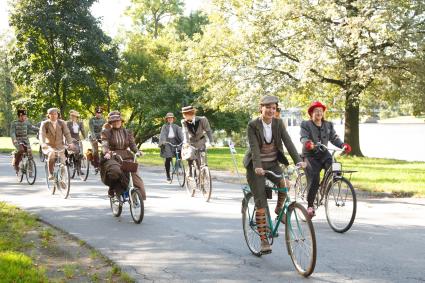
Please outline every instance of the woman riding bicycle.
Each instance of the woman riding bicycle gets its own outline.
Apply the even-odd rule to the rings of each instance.
[[[172,159],[175,155],[175,149],[171,145],[166,143],[167,142],[176,145],[180,144],[183,140],[183,135],[181,127],[175,124],[176,119],[173,113],[167,113],[165,117],[166,124],[163,125],[161,129],[159,141],[159,146],[161,149],[160,156],[165,159],[165,166],[167,182],[171,183],[170,171]]]
[[[246,169],[247,180],[253,194],[256,208],[256,217],[257,229],[261,239],[261,253],[266,254],[271,252],[271,247],[267,240],[266,235],[267,224],[266,219],[267,198],[266,198],[264,170],[269,170],[280,176],[283,173],[279,163],[286,165],[290,164],[284,155],[283,144],[284,144],[295,164],[301,163],[301,159],[281,119],[275,119],[275,113],[279,102],[277,97],[273,96],[265,96],[260,99],[260,117],[249,122],[247,130],[247,134],[249,142],[249,148],[244,158],[243,162]],[[275,213],[279,214],[286,197],[286,193],[279,192]],[[272,176],[267,176],[273,183],[280,187],[286,187],[285,180],[281,178],[277,178]]]
[[[321,151],[320,148],[316,147],[316,143],[319,142],[327,147],[329,141],[338,148],[345,148],[345,152],[348,153],[352,150],[349,144],[343,143],[336,133],[334,129],[333,123],[324,119],[324,113],[327,107],[318,101],[314,101],[307,110],[311,120],[301,122],[300,139],[303,145],[302,154],[307,164],[306,171],[308,196],[307,197],[308,206],[307,211],[309,216],[312,218],[315,214],[313,203],[319,187],[320,179],[320,171],[323,169],[327,170],[332,164],[332,157],[328,151]]]
[[[109,197],[114,197],[114,194],[120,194],[126,190],[128,185],[129,179],[128,175],[122,171],[120,160],[114,158],[113,154],[119,155],[124,160],[133,161],[133,153],[139,153],[138,149],[135,143],[134,138],[131,132],[123,127],[122,126],[123,121],[120,112],[114,111],[109,113],[108,118],[108,122],[111,126],[111,129],[106,128],[101,132],[102,146],[102,151],[103,155],[101,159],[101,178],[103,183],[109,187],[108,193]],[[141,178],[137,173],[132,173],[134,186],[140,190],[140,191],[144,200],[146,200],[146,196],[143,182]]]
[[[196,116],[196,109],[192,106],[187,106],[182,108],[183,119],[181,122],[182,126],[183,140],[183,148],[188,147],[189,145],[194,147],[200,151],[198,152],[206,152],[206,141],[205,134],[207,135],[211,145],[215,141],[213,140],[212,131],[209,122],[207,118],[203,116]],[[191,168],[194,160],[188,158],[189,172],[189,177],[193,176]],[[198,160],[196,160],[198,168],[199,167]]]
[[[69,111],[70,116],[70,120],[67,122],[67,126],[70,132],[72,138],[75,142],[76,150],[74,151],[74,155],[77,161],[79,157],[81,152],[82,152],[82,148],[80,148],[80,140],[81,142],[80,134],[80,132],[84,139],[85,137],[86,139],[86,134],[84,128],[83,122],[79,121],[80,116],[78,112],[74,110]],[[80,172],[81,175],[84,172]]]

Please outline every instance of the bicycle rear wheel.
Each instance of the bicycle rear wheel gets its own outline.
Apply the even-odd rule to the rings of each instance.
[[[336,232],[343,233],[350,229],[355,219],[356,213],[356,208],[357,204],[355,191],[351,183],[344,177],[336,178],[333,181],[329,182],[326,192],[325,201],[325,205],[326,215],[328,223],[332,229]]]
[[[143,199],[141,193],[139,189],[136,188],[131,191],[131,197],[129,201],[130,207],[131,217],[132,215],[133,220],[136,224],[140,224],[142,222],[144,215],[144,204]]]
[[[64,165],[61,165],[58,170],[57,175],[57,180],[55,184],[56,190],[60,191],[59,192],[65,199],[68,198],[70,190],[70,174],[68,166]]]
[[[79,176],[82,181],[86,181],[88,177],[89,173],[89,167],[90,169],[89,161],[88,161],[86,156],[84,155],[83,154],[80,158],[79,173],[78,171]]]
[[[288,208],[286,219],[285,232],[285,237],[288,253],[298,273],[305,277],[311,275],[315,268],[317,252],[315,232],[311,219],[308,217],[306,209],[300,204],[296,202],[292,202]]]
[[[210,200],[212,191],[212,185],[210,171],[208,167],[206,166],[205,166],[201,168],[200,175],[200,188],[202,193],[204,197],[206,202],[207,202]]]
[[[36,179],[37,172],[36,168],[36,164],[34,160],[34,159],[30,158],[32,159],[28,159],[28,161],[25,165],[26,179],[28,183],[28,184],[33,185]]]
[[[181,160],[177,160],[176,163],[175,167],[176,175],[178,182],[181,188],[182,187],[185,185],[186,178],[185,177],[185,168],[183,162]]]
[[[117,196],[119,197],[115,196],[111,198],[110,199],[110,204],[112,212],[112,213],[115,217],[119,217],[120,216],[122,212],[122,208],[123,200],[122,195]]]
[[[70,178],[73,179],[74,179],[77,172],[77,163],[73,156],[70,156],[68,160],[70,161],[68,163],[67,161],[68,168],[70,172]]]
[[[252,254],[259,257],[262,255],[261,250],[261,240],[257,230],[257,226],[256,222],[255,213],[256,210],[254,200],[252,193],[248,193],[245,197],[242,202],[242,221],[244,237],[248,247]]]

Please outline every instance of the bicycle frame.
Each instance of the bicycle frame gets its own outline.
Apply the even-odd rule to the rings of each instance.
[[[130,172],[129,173],[129,182],[126,191],[122,193],[123,199],[125,203],[127,200],[127,195],[125,194],[128,194],[128,197],[131,203],[133,203],[132,191],[136,189],[134,186],[132,174],[134,173]],[[113,156],[118,158],[121,162],[123,161],[122,157],[118,155],[115,153],[113,153]],[[138,156],[139,156],[138,154],[134,154],[133,162],[136,162]]]

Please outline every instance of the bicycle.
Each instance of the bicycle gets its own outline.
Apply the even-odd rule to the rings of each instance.
[[[326,218],[329,225],[335,232],[343,233],[349,230],[352,226],[355,219],[357,207],[356,193],[349,179],[345,178],[343,174],[350,174],[350,179],[352,173],[357,172],[353,170],[342,170],[342,164],[336,161],[335,156],[336,152],[343,152],[343,149],[329,149],[324,145],[320,143],[314,144],[322,151],[330,151],[332,158],[332,165],[325,173],[319,186],[319,189],[316,195],[314,203],[315,208],[318,209],[321,205],[325,205]],[[298,176],[294,186],[294,197],[307,202],[307,194],[308,196],[306,177],[304,173],[300,173]]]
[[[175,159],[174,164],[172,161],[171,163],[172,169],[171,176],[171,182],[169,183],[172,183],[174,175],[176,175],[180,187],[184,187],[186,179],[185,176],[185,168],[183,163],[180,157],[180,153],[179,148],[182,144],[182,143],[175,145],[169,142],[165,142],[165,143],[170,145],[171,146],[175,149]]]
[[[207,157],[205,151],[200,151],[199,149],[195,149],[196,153],[195,155],[196,157],[192,164],[191,169],[189,166],[189,172],[192,172],[192,177],[186,177],[186,190],[188,194],[194,198],[196,190],[201,191],[206,202],[210,202],[209,201],[211,197],[212,189],[211,174],[209,168],[207,164]],[[198,164],[200,165],[198,168]]]
[[[82,141],[74,141],[75,146],[78,143],[78,146],[76,146],[79,149],[76,151],[67,151],[67,159],[66,163],[69,167],[70,171],[70,175],[73,180],[77,174],[82,181],[86,181],[88,177],[89,173],[89,163],[85,154],[83,154],[83,148]]]
[[[120,194],[110,198],[110,204],[112,212],[115,217],[119,217],[122,212],[122,208],[124,203],[129,203],[130,208],[130,212],[133,220],[136,224],[140,224],[144,217],[144,204],[142,196],[140,190],[134,186],[132,176],[133,173],[137,172],[137,165],[136,158],[141,155],[137,154],[134,155],[133,166],[127,166],[132,168],[126,169],[123,164],[130,161],[125,161],[118,155],[114,152],[113,157],[117,158],[121,163],[122,170],[129,173],[129,182],[126,191]]]
[[[275,238],[279,236],[278,230],[283,218],[285,222],[285,240],[288,253],[294,266],[298,273],[305,277],[310,276],[313,272],[315,267],[317,254],[315,231],[311,219],[308,217],[306,209],[300,204],[295,201],[291,202],[289,195],[287,194],[283,207],[273,222],[269,207],[266,208],[266,216],[268,227],[266,234],[268,240],[271,246]],[[256,209],[253,195],[249,186],[241,183],[244,196],[242,200],[242,206],[241,208],[244,237],[248,247],[252,254],[258,257],[262,256],[261,247],[261,240],[257,229],[256,216]],[[235,156],[236,151],[233,145],[229,142],[230,150],[236,171],[240,179]],[[266,190],[272,190],[276,192],[288,193],[288,188],[271,187],[266,184]],[[267,175],[272,175],[278,178],[289,178],[289,175],[278,175],[271,171],[265,170]]]
[[[24,142],[19,142],[19,145],[23,147],[24,149],[23,155],[18,167],[17,176],[18,181],[20,184],[23,180],[23,177],[25,174],[27,182],[29,185],[33,185],[35,183],[37,172],[36,168],[36,164],[32,156],[29,155],[27,151],[28,149],[27,144]]]
[[[48,189],[53,196],[57,190],[62,195],[64,199],[68,198],[70,191],[70,174],[68,166],[66,164],[62,164],[62,161],[59,153],[64,152],[65,148],[60,150],[56,150],[52,149],[55,154],[55,163],[53,169],[53,180],[49,180],[48,161],[45,157],[45,170],[46,182]]]

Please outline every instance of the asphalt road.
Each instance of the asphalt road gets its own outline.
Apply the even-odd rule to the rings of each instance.
[[[308,280],[297,274],[287,253],[283,235],[275,241],[272,254],[257,258],[250,253],[243,238],[240,208],[242,194],[238,185],[213,181],[213,196],[210,203],[205,203],[199,195],[192,199],[175,184],[165,184],[162,172],[142,168],[141,174],[146,186],[148,198],[145,204],[145,217],[141,225],[133,224],[128,206],[124,207],[123,214],[117,219],[111,213],[105,187],[97,176],[91,175],[86,183],[76,179],[72,184],[69,199],[62,199],[58,196],[49,194],[45,184],[43,168],[39,162],[37,182],[32,186],[17,183],[11,167],[9,156],[0,155],[0,200],[9,202],[38,215],[45,221],[85,241],[118,264],[139,282],[183,282],[260,282],[425,282],[425,199],[371,199],[359,201],[357,218],[351,230],[344,234],[334,233],[327,224],[323,208],[319,209],[314,222],[318,247],[318,255],[315,271]]]

